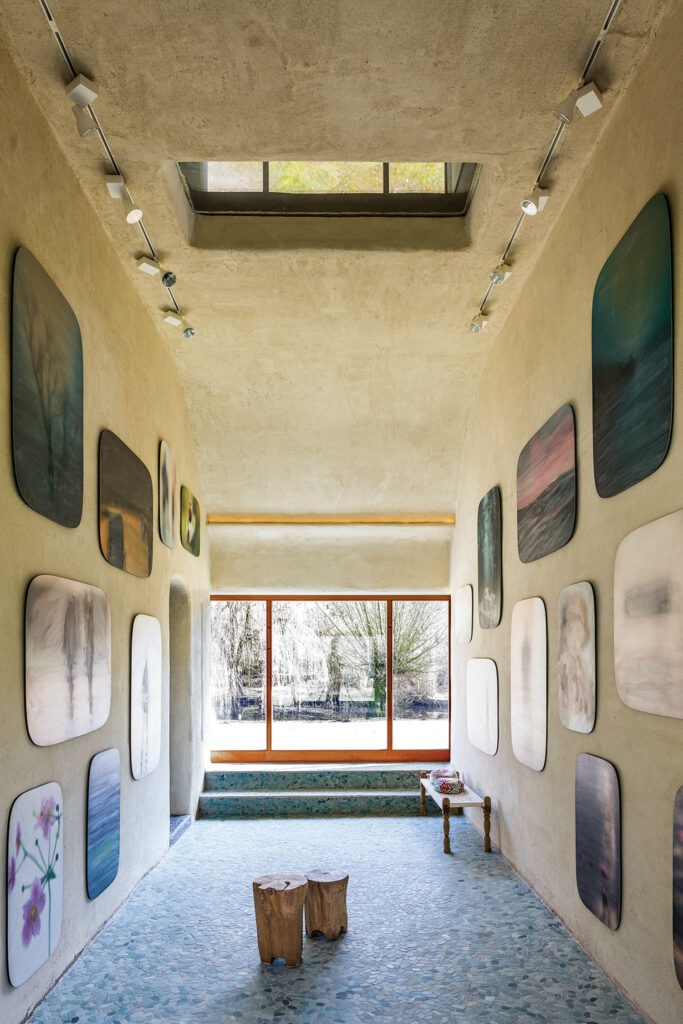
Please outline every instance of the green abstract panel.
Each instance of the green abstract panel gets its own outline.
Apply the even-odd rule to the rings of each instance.
[[[594,292],[592,317],[593,416],[594,468],[596,487],[601,498],[613,496],[646,478],[662,464],[668,449],[672,427],[673,385],[672,265],[670,220],[667,198],[658,193],[647,203],[613,251],[600,272]]]

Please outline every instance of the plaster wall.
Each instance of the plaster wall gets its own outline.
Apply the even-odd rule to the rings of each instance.
[[[146,581],[109,566],[100,552],[97,521],[99,432],[111,428],[146,464],[154,482],[155,525],[157,514],[158,445],[164,437],[176,453],[179,479],[203,499],[182,390],[172,359],[44,119],[0,42],[0,103],[3,144],[0,148],[0,332],[5,353],[0,365],[0,486],[3,526],[0,536],[2,655],[0,738],[0,859],[4,880],[7,872],[6,830],[12,801],[23,791],[53,779],[61,783],[64,799],[64,912],[60,942],[51,958],[20,988],[11,989],[4,966],[0,972],[0,1019],[5,1024],[18,1024],[167,848],[169,828],[169,634],[169,588],[172,575],[182,576],[188,593],[193,627],[186,721],[193,738],[192,769],[185,767],[188,802],[196,801],[201,779],[199,687],[202,598],[208,588],[208,551],[205,537],[202,558],[193,558],[179,544],[168,550],[155,535],[153,572]],[[43,265],[76,312],[82,333],[84,360],[84,505],[81,526],[70,531],[33,512],[20,498],[14,483],[11,451],[9,357],[12,260],[17,246],[26,246]],[[44,572],[92,583],[104,590],[110,602],[112,634],[112,704],[108,722],[95,732],[55,746],[40,748],[30,742],[24,717],[24,599],[31,578]],[[136,612],[157,616],[162,626],[164,667],[162,748],[159,768],[139,782],[131,779],[129,743],[129,676],[131,624]],[[122,771],[120,868],[115,882],[94,901],[85,894],[87,769],[94,754],[113,745],[120,750]],[[6,885],[0,885],[0,918],[4,932]],[[73,146],[96,146],[96,141],[80,141],[74,129]],[[138,242],[135,228],[130,228],[130,249]],[[5,934],[0,935],[0,957],[5,958]]]
[[[494,838],[505,855],[635,1003],[658,1024],[679,1024],[683,1017],[683,993],[675,977],[672,955],[672,820],[675,792],[683,783],[683,721],[636,712],[623,704],[616,693],[613,662],[613,570],[617,546],[627,532],[683,506],[683,361],[680,357],[682,285],[680,53],[683,11],[678,4],[663,21],[590,164],[569,199],[514,309],[493,345],[472,411],[460,469],[451,581],[453,590],[465,583],[475,584],[475,623],[472,643],[453,648],[454,707],[453,756],[475,790],[493,796]],[[676,358],[674,427],[671,447],[665,462],[652,476],[607,501],[597,496],[592,468],[591,308],[594,285],[603,263],[646,201],[660,190],[669,198],[673,227]],[[516,463],[525,441],[566,401],[574,406],[577,430],[578,514],[574,538],[561,550],[526,566],[518,559],[516,533]],[[583,751],[611,760],[620,775],[622,815],[622,917],[620,927],[612,933],[580,902],[575,881],[574,786],[576,757]],[[545,600],[548,618],[548,755],[545,770],[536,774],[513,757],[510,734],[510,620],[515,602],[536,594]],[[598,641],[598,700],[595,730],[588,736],[569,731],[560,724],[557,706],[557,599],[562,587],[580,580],[589,580],[596,590]],[[478,503],[488,488],[501,486],[503,518],[503,617],[498,629],[480,630],[476,610],[476,520]],[[466,728],[465,677],[467,660],[473,657],[493,657],[499,672],[499,750],[491,758],[469,745]]]

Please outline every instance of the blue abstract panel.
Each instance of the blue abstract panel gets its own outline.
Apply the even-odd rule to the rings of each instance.
[[[118,872],[120,841],[120,757],[118,749],[112,748],[96,754],[90,766],[88,797],[87,872],[87,889],[91,899],[97,898],[114,880]]]
[[[577,757],[575,787],[576,848],[576,872],[578,892],[583,903],[600,921],[613,930],[619,926],[621,909],[621,858],[619,782],[615,768],[610,762],[589,754],[581,754]]]
[[[673,839],[673,946],[675,970],[679,983],[683,989],[683,786],[677,792],[674,808]]]
[[[657,194],[647,203],[613,251],[600,272],[594,291],[592,317],[593,416],[594,470],[597,492],[602,497],[614,496],[647,477],[661,465],[667,453],[671,435],[673,400],[673,347],[671,235],[668,203],[664,194]]]
[[[80,329],[74,312],[38,261],[25,248],[18,248],[14,265],[12,315],[12,419],[14,466],[17,485],[23,499],[34,510],[66,527],[77,527],[81,521],[83,489],[83,361]]]

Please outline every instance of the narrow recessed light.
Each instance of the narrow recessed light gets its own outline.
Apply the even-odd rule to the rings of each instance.
[[[69,99],[80,107],[85,107],[91,104],[97,99],[98,95],[93,83],[90,79],[79,73],[65,88],[66,95]]]
[[[181,326],[183,322],[182,316],[178,313],[172,310],[164,311],[163,321],[168,324],[172,326],[177,327]]]
[[[530,194],[521,201],[521,207],[524,213],[529,216],[533,216],[542,211],[548,200],[548,196],[547,191],[542,189],[538,186],[535,186]]]
[[[485,328],[489,321],[484,316],[481,311],[473,317],[469,324],[470,329],[473,333],[478,334]]]
[[[147,257],[144,256],[137,260],[137,268],[144,273],[150,276],[154,276],[160,273],[161,268],[159,263]]]

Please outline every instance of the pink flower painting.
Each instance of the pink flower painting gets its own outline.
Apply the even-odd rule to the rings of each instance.
[[[40,880],[36,877],[31,886],[30,897],[23,905],[23,916],[24,922],[22,930],[22,942],[24,947],[28,947],[32,939],[40,934],[41,926],[41,922],[40,915],[45,907],[46,899],[40,884]]]
[[[44,839],[48,839],[50,831],[56,821],[56,803],[54,797],[50,797],[42,801],[39,815],[34,828],[42,828],[43,835]]]

